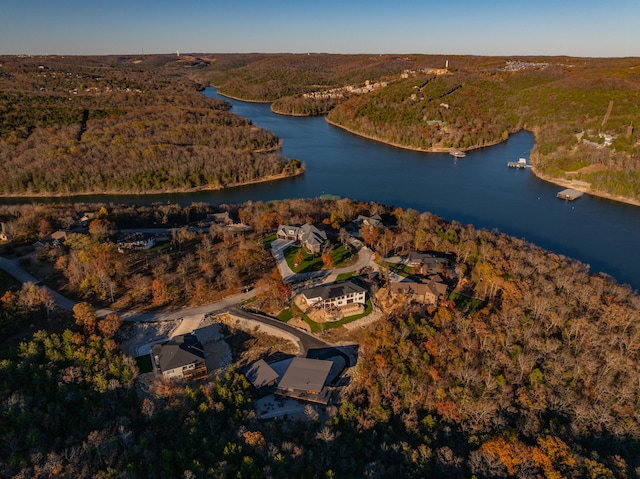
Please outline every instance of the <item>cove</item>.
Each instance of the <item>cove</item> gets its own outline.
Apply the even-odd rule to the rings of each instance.
[[[465,158],[455,158],[447,154],[414,152],[393,147],[351,134],[328,124],[323,117],[293,117],[273,114],[269,104],[244,102],[220,96],[213,87],[203,91],[206,96],[224,98],[232,104],[232,112],[251,120],[255,125],[269,130],[283,140],[283,155],[303,161],[306,165],[306,173],[299,177],[217,191],[151,195],[96,195],[54,198],[0,198],[2,204],[33,202],[113,202],[143,204],[158,202],[194,203],[239,203],[251,200],[267,201],[291,198],[308,198],[328,194],[434,213],[447,220],[473,224],[477,228],[496,229],[507,234],[525,239],[553,252],[575,258],[591,266],[591,272],[603,272],[636,289],[640,289],[640,208],[588,195],[571,203],[556,199],[556,193],[563,188],[536,178],[529,169],[519,170],[507,168],[506,163],[529,155],[534,143],[533,134],[524,131],[513,135],[505,143],[468,152]]]

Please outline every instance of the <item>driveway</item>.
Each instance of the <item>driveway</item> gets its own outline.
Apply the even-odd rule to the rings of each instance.
[[[338,276],[343,273],[356,272],[370,264],[373,256],[371,250],[355,239],[352,243],[358,256],[357,262],[345,267],[304,273],[296,273],[289,267],[284,256],[284,252],[289,246],[294,244],[294,241],[284,240],[275,240],[272,244],[272,254],[274,255],[284,283],[300,282],[314,279],[313,284],[330,283],[335,282]]]

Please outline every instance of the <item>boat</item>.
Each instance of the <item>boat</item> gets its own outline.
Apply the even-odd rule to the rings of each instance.
[[[461,158],[466,156],[466,153],[462,151],[456,150],[450,152],[450,155],[455,157],[457,158]]]

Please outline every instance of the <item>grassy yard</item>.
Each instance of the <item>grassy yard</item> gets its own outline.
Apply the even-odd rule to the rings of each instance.
[[[341,320],[329,323],[318,323],[312,320],[297,307],[294,305],[290,308],[281,311],[277,316],[280,321],[287,322],[294,316],[300,316],[310,327],[312,332],[319,332],[340,327],[346,324],[369,315],[372,311],[372,304],[370,299],[368,299],[365,305],[365,309],[363,313],[346,317]]]
[[[370,299],[368,299],[365,305],[365,309],[363,313],[351,316],[346,317],[338,321],[327,323],[318,323],[312,320],[307,316],[303,314],[302,318],[311,328],[312,332],[318,332],[326,330],[331,329],[337,328],[349,323],[367,316],[372,313],[372,304]]]
[[[293,312],[292,308],[289,308],[282,311],[276,316],[278,320],[279,320],[283,322],[288,322],[293,316]]]
[[[284,252],[284,257],[292,271],[296,273],[301,273],[315,271],[319,271],[323,269],[324,265],[320,254],[316,255],[308,254],[302,247],[290,246]],[[335,244],[331,254],[333,262],[335,268],[341,267],[347,265],[354,257],[351,251],[341,244]],[[302,262],[296,267],[294,267],[294,260],[298,252],[302,250],[303,258]]]
[[[337,276],[336,281],[337,282],[345,281],[353,277],[354,276],[354,272],[348,272],[346,273],[342,273]]]
[[[474,313],[481,309],[485,306],[485,302],[479,299],[459,294],[459,293],[452,292],[448,298],[453,301],[458,309],[466,313]]]
[[[276,232],[262,238],[263,246],[264,244],[265,249],[269,250],[271,247],[271,245],[277,238]]]
[[[382,266],[386,267],[390,270],[388,271],[398,274],[398,275],[413,281],[418,281],[421,279],[414,275],[412,267],[409,266],[403,263],[398,263],[382,262]]]

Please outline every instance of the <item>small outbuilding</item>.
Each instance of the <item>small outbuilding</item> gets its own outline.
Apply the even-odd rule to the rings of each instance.
[[[267,362],[261,359],[252,364],[244,373],[247,378],[256,389],[260,390],[261,388],[275,385],[279,375]]]

